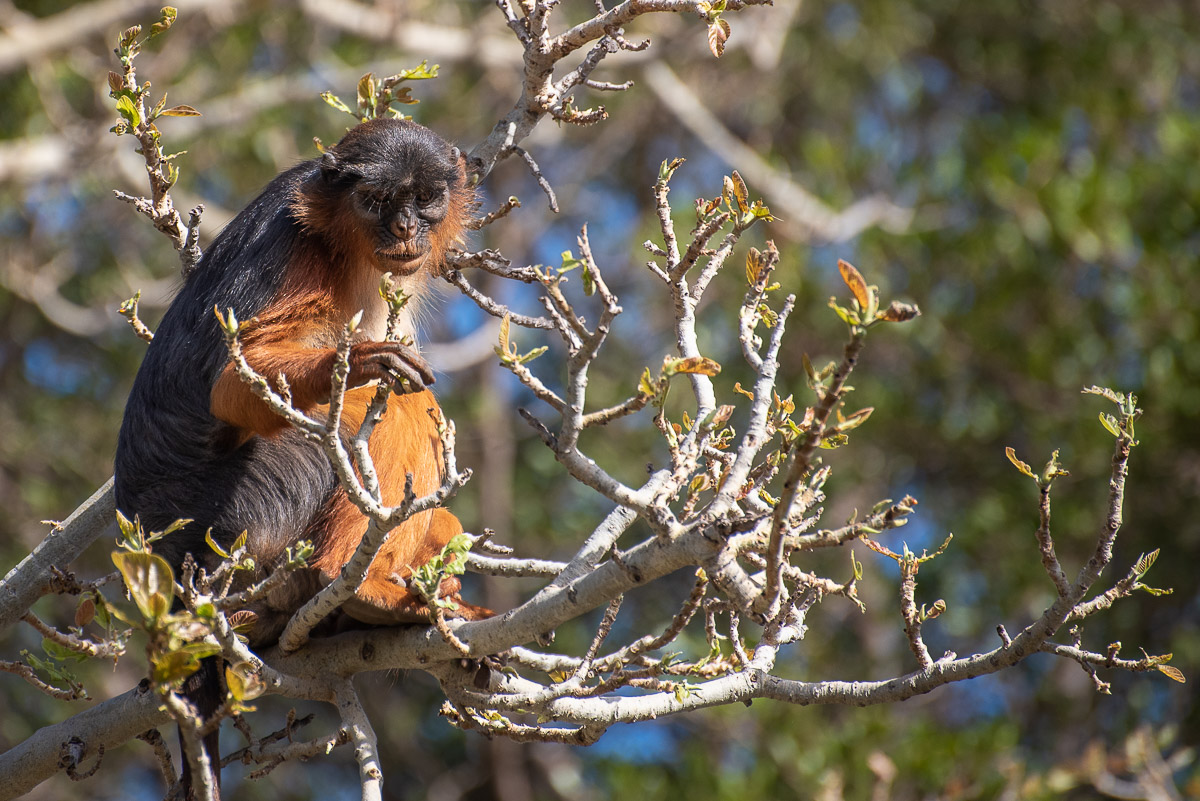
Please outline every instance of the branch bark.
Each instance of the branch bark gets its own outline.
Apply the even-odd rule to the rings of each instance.
[[[34,550],[0,580],[0,631],[18,622],[37,599],[50,591],[53,573],[51,569],[68,565],[107,530],[115,530],[115,504],[113,492],[113,479],[111,478],[63,522],[58,524]]]

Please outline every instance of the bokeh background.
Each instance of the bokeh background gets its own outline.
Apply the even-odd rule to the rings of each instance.
[[[485,184],[486,208],[515,193],[524,207],[474,240],[522,263],[556,263],[586,221],[597,256],[626,311],[591,383],[596,398],[622,398],[670,347],[669,312],[644,264],[643,240],[655,236],[650,189],[663,158],[687,157],[671,194],[682,221],[693,198],[719,194],[722,174],[737,167],[782,221],[748,239],[774,238],[784,255],[777,277],[799,300],[789,328],[784,387],[807,403],[800,354],[819,364],[839,354],[843,327],[824,304],[839,288],[835,259],[848,258],[888,297],[918,302],[925,316],[869,338],[851,402],[877,410],[845,447],[826,456],[834,468],[824,525],[835,526],[881,499],[911,493],[921,501],[913,523],[896,535],[918,551],[956,534],[948,553],[920,571],[919,603],[945,598],[950,610],[925,630],[932,652],[991,649],[998,622],[1013,630],[1042,612],[1053,593],[1036,556],[1036,489],[1007,463],[1005,445],[1037,467],[1057,448],[1072,474],[1056,483],[1054,526],[1059,554],[1073,576],[1102,522],[1112,438],[1096,422],[1106,403],[1078,391],[1095,383],[1137,393],[1145,411],[1128,486],[1126,525],[1106,587],[1146,551],[1163,550],[1146,581],[1174,595],[1139,595],[1088,621],[1082,636],[1092,651],[1121,640],[1125,656],[1167,652],[1194,683],[1200,650],[1200,313],[1200,11],[1194,3],[1151,0],[978,3],[965,0],[776,0],[775,7],[728,16],[734,35],[720,61],[708,52],[703,23],[691,17],[648,19],[628,32],[655,42],[647,53],[613,56],[594,77],[637,84],[627,94],[582,95],[578,107],[604,103],[611,119],[586,129],[544,122],[526,143],[557,190],[562,213],[554,216],[522,164],[503,162]],[[1114,692],[1099,696],[1079,665],[1039,655],[1015,669],[881,709],[800,708],[762,703],[615,729],[589,750],[511,744],[456,732],[438,718],[435,688],[421,674],[365,677],[387,766],[389,799],[798,798],[1091,798],[1114,782],[1165,773],[1183,797],[1200,797],[1200,779],[1189,749],[1200,737],[1195,691],[1158,674],[1104,674]],[[6,571],[43,537],[43,519],[63,518],[109,476],[123,403],[143,351],[115,308],[140,288],[145,319],[154,325],[177,282],[178,262],[168,242],[111,191],[144,192],[144,175],[131,138],[115,138],[105,78],[119,30],[156,19],[159,2],[0,2],[0,563]],[[520,51],[492,4],[439,0],[267,2],[180,2],[180,20],[139,58],[140,77],[205,116],[162,121],[167,152],[183,150],[177,206],[205,203],[204,243],[277,172],[316,153],[312,137],[334,142],[353,120],[317,99],[324,89],[351,100],[361,73],[389,74],[428,59],[442,76],[415,86],[414,117],[468,148],[482,140],[519,94]],[[453,507],[471,530],[489,526],[527,555],[566,556],[606,508],[570,482],[513,410],[537,405],[488,357],[495,329],[473,306],[451,295],[425,325],[442,402],[459,427],[459,457],[477,476]],[[858,547],[868,614],[830,598],[810,618],[810,635],[786,654],[785,673],[805,679],[879,679],[914,669],[896,613],[894,565]],[[30,798],[159,798],[163,790],[146,745],[133,743],[112,754],[89,783],[48,782]],[[333,799],[357,797],[353,758],[344,753],[251,784],[226,771],[232,798]],[[800,185],[837,210],[876,193],[910,210],[837,243],[811,238],[787,202]],[[709,292],[703,347],[724,366],[723,392],[740,378],[733,311],[744,290],[736,262]],[[0,678],[0,750],[77,709]],[[665,451],[646,417],[585,443],[611,469],[631,482]],[[614,636],[656,626],[691,581],[682,575],[632,599]],[[119,663],[78,668],[95,698],[128,690],[143,669],[135,650]],[[498,609],[518,602],[530,585],[475,586]],[[29,628],[0,633],[4,659],[39,644]],[[107,540],[75,568],[86,577],[109,571]],[[525,288],[483,284],[527,312],[538,308]],[[845,580],[850,558],[842,551],[811,564]],[[47,619],[70,621],[69,601],[46,598],[37,608]],[[757,184],[726,133],[758,155]],[[691,124],[670,109],[680,103],[709,113]],[[567,647],[590,636],[584,625],[558,632]],[[592,3],[566,2],[563,18],[589,16]],[[287,709],[268,701],[262,731]],[[560,351],[535,363],[551,376]],[[543,340],[518,332],[523,351]]]

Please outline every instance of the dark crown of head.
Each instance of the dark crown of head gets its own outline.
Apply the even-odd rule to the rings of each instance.
[[[455,149],[440,136],[427,128],[411,121],[391,119],[379,119],[365,122],[350,130],[323,160],[325,169],[334,171],[343,177],[384,181],[398,173],[441,180],[452,186],[456,183],[459,173]]]

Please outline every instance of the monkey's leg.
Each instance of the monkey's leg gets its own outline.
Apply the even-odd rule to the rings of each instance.
[[[352,617],[363,622],[383,624],[429,621],[429,607],[409,584],[412,572],[434,558],[463,529],[455,516],[447,510],[439,508],[416,514],[393,529],[372,563],[355,597],[343,608]],[[391,397],[387,411],[374,430],[369,447],[385,504],[401,503],[410,474],[413,492],[419,497],[434,492],[442,481],[441,442],[433,415],[438,405],[430,392],[423,392]],[[366,528],[367,520],[339,489],[334,496],[313,539],[319,545],[313,563],[327,580],[332,580],[351,557]],[[357,430],[374,390],[366,388],[347,393],[344,415],[348,431]],[[450,615],[478,619],[490,616],[491,611],[460,602],[458,594],[460,584],[456,578],[443,581],[442,596],[459,604],[460,611]]]
[[[360,622],[383,625],[412,622],[428,622],[431,612],[426,603],[410,584],[413,569],[422,566],[439,553],[450,540],[462,531],[459,521],[446,509],[435,509],[417,515],[395,527],[376,556],[355,596],[342,607],[345,612]],[[312,563],[331,581],[350,558],[366,525],[366,520],[343,495],[336,499],[326,539]],[[450,617],[475,620],[489,617],[493,614],[490,610],[463,602],[459,595],[461,584],[457,578],[447,577],[441,584],[440,597],[455,603],[457,608],[446,610]]]

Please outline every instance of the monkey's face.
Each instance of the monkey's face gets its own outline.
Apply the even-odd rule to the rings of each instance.
[[[339,143],[323,154],[312,177],[299,187],[291,210],[309,234],[317,236],[351,264],[363,264],[398,275],[410,275],[423,268],[439,269],[445,253],[462,235],[465,210],[473,197],[466,185],[465,162],[460,152],[432,131],[411,121],[371,120],[352,129]]]
[[[353,191],[354,208],[368,239],[372,242],[374,256],[381,271],[389,271],[398,275],[408,275],[420,270],[430,255],[433,244],[431,235],[445,219],[449,206],[449,187],[446,181],[433,176],[405,175],[384,185],[363,181]]]

